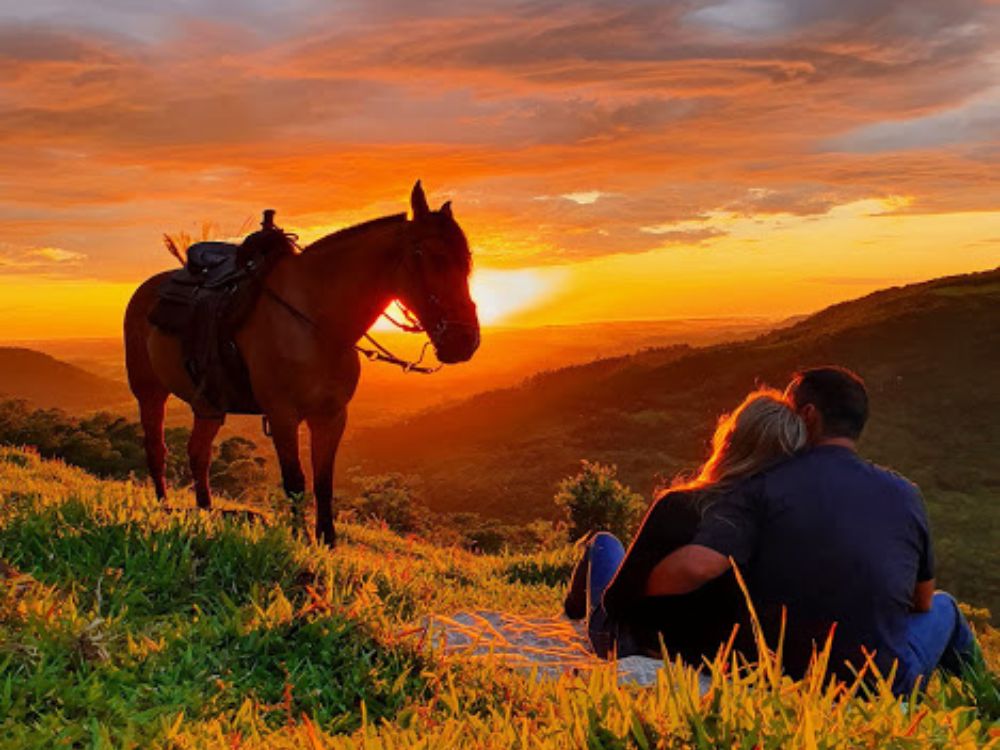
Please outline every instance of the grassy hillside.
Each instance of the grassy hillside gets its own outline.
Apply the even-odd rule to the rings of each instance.
[[[47,354],[21,347],[0,347],[0,397],[25,399],[35,406],[49,408],[53,407],[75,412],[122,408],[131,402],[131,395],[123,382],[99,376],[71,364],[59,360]]]
[[[538,680],[486,660],[436,651],[414,634],[427,614],[491,608],[530,614],[552,613],[559,605],[562,589],[540,583],[566,567],[569,549],[520,557],[473,555],[358,526],[342,525],[342,544],[333,553],[289,532],[281,519],[266,525],[158,505],[146,489],[127,482],[102,481],[22,451],[0,447],[0,748],[400,748],[404,747],[551,748],[762,748],[1000,747],[1000,709],[996,679],[983,674],[974,686],[934,677],[926,698],[903,706],[882,690],[868,698],[811,680],[796,684],[777,674],[767,660],[759,667],[721,658],[703,668],[712,680],[708,694],[699,695],[694,670],[674,662],[652,688],[618,686],[608,668]],[[993,670],[999,665],[996,632],[981,632]]]
[[[433,411],[389,429],[367,431],[348,442],[339,465],[361,464],[368,471],[395,469],[421,476],[429,502],[439,511],[472,509],[514,521],[555,515],[552,497],[559,479],[575,471],[581,458],[617,464],[625,482],[647,494],[658,480],[695,467],[705,457],[715,420],[760,382],[783,387],[792,372],[803,366],[838,362],[863,374],[871,392],[873,416],[861,446],[864,455],[902,471],[920,484],[928,501],[940,562],[940,581],[966,599],[1000,612],[1000,581],[995,554],[1000,545],[1000,513],[995,499],[1000,487],[1000,391],[996,380],[1000,365],[1000,276],[1000,270],[882,291],[826,310],[792,326],[749,341],[697,349],[652,350],[539,375],[517,388],[483,394],[453,407]]]

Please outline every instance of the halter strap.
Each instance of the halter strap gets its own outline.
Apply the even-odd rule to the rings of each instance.
[[[362,336],[375,348],[371,349],[363,347],[355,343],[353,349],[364,356],[370,361],[379,361],[398,366],[405,372],[416,372],[422,374],[432,374],[441,369],[442,365],[430,367],[422,365],[428,347],[431,343],[429,340],[425,342],[418,359],[414,361],[406,360],[395,355],[388,349],[377,341],[370,333],[366,332]],[[282,297],[269,286],[265,284],[263,289],[266,295],[276,302],[300,322],[314,329],[318,328],[317,323],[309,316]],[[399,326],[405,331],[411,332],[423,332],[423,327],[418,324],[416,328],[412,331],[407,327]],[[408,318],[414,314],[408,310],[402,308]],[[391,317],[383,313],[391,322],[396,323]]]

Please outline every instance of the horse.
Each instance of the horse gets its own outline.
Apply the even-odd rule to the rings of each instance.
[[[478,313],[468,287],[472,259],[466,236],[454,218],[450,202],[432,212],[419,180],[410,195],[410,212],[383,217],[325,236],[300,251],[281,258],[265,276],[263,290],[234,339],[246,365],[254,397],[267,422],[280,465],[283,490],[293,501],[304,496],[306,486],[299,456],[299,424],[306,422],[310,436],[316,538],[334,547],[333,478],[335,457],[347,422],[347,410],[360,376],[359,341],[394,299],[400,301],[427,333],[439,362],[449,365],[470,360],[480,344]],[[181,342],[147,320],[169,271],[152,276],[135,290],[124,315],[124,337],[128,383],[138,403],[149,473],[159,500],[166,498],[164,422],[165,404],[171,394],[190,404],[194,420],[187,449],[198,508],[208,509],[212,506],[209,478],[212,444],[226,416],[204,401],[185,366]]]

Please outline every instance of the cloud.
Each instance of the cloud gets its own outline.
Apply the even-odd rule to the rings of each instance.
[[[946,147],[969,147],[975,144],[992,144],[995,148],[997,135],[1000,131],[1000,88],[995,88],[978,98],[946,111],[899,120],[882,122],[863,126],[833,139],[828,144],[830,149],[866,153],[872,153]]]
[[[28,251],[29,256],[56,264],[71,263],[78,263],[86,258],[85,254],[52,247],[46,247]]]
[[[581,190],[571,192],[556,196],[543,195],[534,197],[534,200],[542,201],[555,200],[559,199],[568,201],[576,204],[580,206],[588,206],[592,205],[602,198],[605,198],[611,195],[599,190]]]
[[[580,205],[590,205],[594,203],[604,195],[601,191],[579,191],[564,194],[560,197]]]
[[[656,236],[661,244],[675,244],[698,245],[710,240],[725,236],[727,232],[721,228],[708,226],[704,227],[684,229],[676,228],[669,228],[669,225],[642,227],[640,231]]]
[[[983,210],[999,207],[996,95],[998,5],[970,0],[705,0],[565,3],[437,0],[427,3],[297,0],[288,12],[262,0],[156,6],[77,0],[42,0],[0,10],[0,213],[9,242],[21,247],[79,247],[88,255],[87,272],[130,279],[158,267],[158,233],[205,220],[236,224],[274,204],[288,227],[329,227],[399,210],[417,176],[443,199],[453,197],[458,215],[485,257],[496,264],[559,263],[608,254],[645,252],[666,242],[703,243],[717,236],[700,226],[645,232],[712,214],[821,216],[840,205],[904,194],[908,213]]]
[[[72,267],[80,266],[87,257],[85,254],[56,247],[22,248],[0,244],[0,274],[20,273],[49,274],[61,275],[70,271]]]

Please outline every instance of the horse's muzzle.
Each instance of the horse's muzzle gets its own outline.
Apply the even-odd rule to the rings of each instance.
[[[436,356],[441,363],[448,364],[454,364],[469,361],[480,345],[480,334],[478,324],[455,323],[449,321],[434,342]]]

